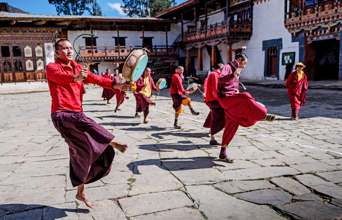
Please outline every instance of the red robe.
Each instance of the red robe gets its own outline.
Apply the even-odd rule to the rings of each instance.
[[[217,133],[223,129],[225,125],[225,112],[218,100],[217,94],[218,80],[220,73],[217,71],[213,71],[208,77],[205,81],[206,81],[204,84],[204,88],[206,96],[206,103],[211,110],[209,114],[205,123],[206,126],[210,117],[209,125],[211,129],[211,134],[213,135]]]
[[[302,80],[298,81],[298,76],[296,71],[290,74],[286,82],[286,86],[288,90],[288,94],[290,99],[291,105],[291,109],[294,110],[299,110],[304,103],[306,97],[305,92],[308,88],[307,76],[304,72],[303,75]]]
[[[144,87],[144,80],[145,76],[143,75],[137,80],[136,85],[137,86],[136,93],[137,91],[136,97],[137,103],[136,108],[136,112],[142,112],[143,110],[145,118],[148,115],[149,111],[149,106],[152,102],[152,100],[148,97],[141,93],[140,92]],[[153,80],[151,76],[149,74],[149,82],[151,91],[158,91],[158,89],[155,85]]]
[[[182,80],[181,76],[177,73],[174,73],[172,77],[172,80],[170,88],[170,94],[172,98],[173,102],[173,107],[176,112],[181,108],[182,99],[183,100],[188,98],[189,97],[185,96],[186,91],[183,86],[182,84]]]
[[[234,72],[236,69],[231,61],[230,63],[224,66],[219,77],[218,82],[218,86],[217,93],[219,97],[219,101],[220,105],[224,108],[225,112],[225,129],[223,135],[222,146],[228,145],[233,138],[237,130],[239,125],[245,127],[249,127],[253,125],[258,121],[263,119],[267,113],[267,109],[256,102],[254,98],[250,94],[245,92],[241,93],[235,93],[238,89],[239,85],[239,79],[234,76]]]

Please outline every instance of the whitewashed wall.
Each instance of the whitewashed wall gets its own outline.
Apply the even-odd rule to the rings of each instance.
[[[281,64],[282,53],[289,52],[296,52],[295,62],[298,62],[299,56],[299,44],[296,42],[292,44],[291,35],[284,26],[284,4],[283,0],[268,0],[268,1],[257,4],[254,5],[253,12],[253,35],[249,41],[242,41],[233,45],[233,49],[242,46],[247,46],[247,50],[243,52],[245,52],[249,58],[248,63],[241,76],[241,78],[252,79],[264,79],[264,68],[265,54],[268,51],[262,51],[262,45],[264,40],[270,40],[282,38],[283,48],[280,52],[279,63],[279,75],[280,79],[283,79],[285,74],[285,66]]]
[[[103,71],[103,73],[107,70],[105,69],[109,69],[111,74],[115,73],[114,72],[115,67],[116,69],[116,65],[105,62],[101,62],[100,64],[99,62],[98,69],[99,74],[100,76]]]

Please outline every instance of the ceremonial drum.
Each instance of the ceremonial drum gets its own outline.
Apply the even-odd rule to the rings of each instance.
[[[185,89],[191,94],[197,90],[198,89],[198,85],[196,83],[192,83]]]
[[[156,86],[157,88],[162,89],[166,88],[167,87],[166,80],[165,78],[161,78],[157,81]]]
[[[138,80],[143,73],[146,67],[148,62],[148,58],[147,51],[146,49],[136,49],[138,50],[133,50],[128,56],[124,64],[122,72],[124,79],[125,77],[126,82],[133,82]]]

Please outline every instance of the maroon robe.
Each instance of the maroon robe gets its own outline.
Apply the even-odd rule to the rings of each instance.
[[[288,94],[290,99],[291,105],[291,109],[294,110],[299,110],[301,107],[305,102],[306,95],[305,92],[308,88],[307,76],[304,72],[303,75],[302,79],[298,81],[298,76],[296,71],[290,74],[286,82],[286,86],[288,90]]]
[[[143,110],[145,118],[148,115],[149,111],[149,106],[152,102],[152,101],[149,97],[139,92],[143,89],[144,85],[144,82],[145,76],[143,75],[137,80],[136,85],[137,86],[136,93],[137,91],[136,97],[137,101],[136,112],[142,112]],[[158,91],[157,87],[155,85],[153,80],[151,76],[149,74],[149,82],[151,91]]]
[[[217,93],[219,97],[219,101],[220,105],[224,108],[225,112],[225,129],[223,135],[222,146],[228,145],[234,137],[239,125],[245,127],[249,127],[253,125],[258,121],[263,119],[267,113],[267,109],[256,102],[254,98],[250,94],[245,92],[241,93],[237,93],[239,85],[239,79],[234,76],[234,72],[236,69],[231,61],[230,63],[224,66],[219,77]]]
[[[113,90],[112,89],[104,88],[103,89],[102,98],[103,98],[109,101],[115,94]],[[114,80],[114,78],[110,75],[104,74],[103,77],[109,79]]]

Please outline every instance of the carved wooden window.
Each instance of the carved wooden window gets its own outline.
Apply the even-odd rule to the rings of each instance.
[[[119,46],[118,45],[122,46],[126,46],[126,45],[125,41],[126,37],[119,37],[119,41],[117,37],[116,36],[115,41],[115,46]]]
[[[96,38],[86,37],[85,40],[85,45],[88,46],[96,46]],[[93,44],[91,43],[91,39],[93,39]]]
[[[14,63],[15,71],[22,71],[23,70],[22,66],[22,62],[19,60],[15,60]]]
[[[16,57],[21,57],[21,51],[19,46],[13,46],[12,51],[13,49],[13,56]]]
[[[1,46],[1,51],[2,57],[10,57],[10,53],[9,46]]]
[[[7,61],[3,61],[3,71],[6,72],[7,72]]]
[[[141,46],[151,49],[153,45],[152,42],[153,37],[144,37],[143,41],[143,45]]]
[[[309,6],[314,4],[318,1],[316,0],[306,0],[305,2],[305,6]]]

